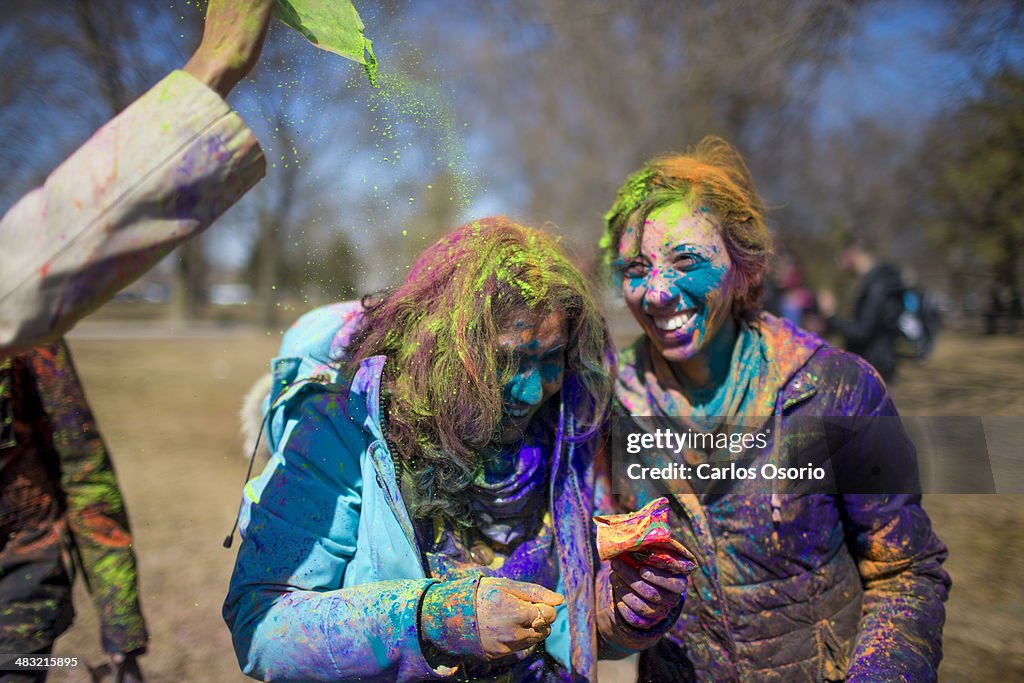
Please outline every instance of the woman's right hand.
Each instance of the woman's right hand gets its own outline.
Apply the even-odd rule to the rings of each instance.
[[[649,629],[657,626],[675,610],[679,603],[685,600],[687,585],[687,575],[697,567],[692,561],[669,550],[666,554],[675,556],[669,566],[658,568],[650,566],[633,566],[620,557],[610,560],[611,571],[609,575],[614,606],[623,620],[632,628]]]
[[[554,608],[565,600],[562,596],[537,584],[506,579],[485,577],[480,580],[476,596],[476,611],[480,643],[487,657],[493,660],[530,647],[542,641],[550,634],[556,613]]]

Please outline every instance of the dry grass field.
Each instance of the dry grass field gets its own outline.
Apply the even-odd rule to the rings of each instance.
[[[181,681],[222,682],[244,680],[237,667],[220,610],[235,553],[220,546],[233,521],[246,465],[241,453],[237,414],[241,396],[267,365],[279,338],[252,332],[212,331],[173,338],[141,338],[130,329],[92,322],[71,336],[71,346],[99,423],[111,449],[131,515],[141,567],[142,597],[152,636],[151,652],[142,659],[149,682],[166,683]],[[931,496],[925,501],[940,536],[951,547],[948,568],[956,583],[948,607],[942,680],[1024,680],[1024,495]],[[998,339],[947,335],[927,365],[906,368],[893,388],[899,408],[910,415],[1024,415],[1024,337]],[[77,592],[78,623],[58,642],[57,653],[82,655],[95,664],[101,661],[95,616],[83,590]],[[57,683],[84,680],[81,670],[67,670],[50,676]],[[607,679],[626,680],[618,673]]]

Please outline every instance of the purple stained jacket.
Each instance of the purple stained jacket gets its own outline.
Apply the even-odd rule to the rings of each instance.
[[[677,537],[696,554],[701,568],[690,577],[691,587],[682,615],[666,639],[641,655],[641,681],[929,681],[937,679],[945,601],[952,581],[941,565],[949,553],[933,532],[919,495],[865,493],[786,495],[728,493],[716,496],[678,495],[684,517],[675,519]],[[798,448],[825,435],[812,433],[821,416],[894,416],[898,415],[882,380],[866,361],[821,343],[779,390],[774,405],[780,431],[775,436],[785,447]],[[847,443],[859,453],[885,452],[887,458],[913,466],[916,456],[912,445],[862,421]],[[653,484],[634,482],[618,500],[620,508],[635,509],[662,493]]]

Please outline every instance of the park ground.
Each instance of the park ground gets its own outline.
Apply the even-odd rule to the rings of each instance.
[[[139,559],[143,603],[153,641],[142,663],[151,683],[246,681],[239,672],[220,610],[236,551],[221,547],[235,515],[246,467],[239,434],[238,412],[241,396],[266,368],[280,337],[246,330],[211,328],[192,333],[136,334],[140,327],[86,322],[71,337],[70,343],[93,408],[111,450],[131,516]],[[925,503],[938,534],[951,548],[947,568],[955,585],[947,606],[942,681],[1024,680],[1024,495],[927,495]],[[1024,337],[988,337],[950,334],[942,338],[933,357],[923,365],[905,366],[892,388],[898,407],[906,414],[1015,416],[1024,422]],[[80,584],[76,594],[77,624],[58,642],[57,653],[80,655],[94,664],[101,662],[95,614]],[[63,670],[50,676],[55,683],[89,681],[82,670]],[[629,680],[622,666],[607,669],[603,681]],[[1019,442],[1013,442],[1011,457],[1018,458]]]

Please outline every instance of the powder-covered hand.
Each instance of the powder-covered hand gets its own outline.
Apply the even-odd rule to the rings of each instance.
[[[262,49],[274,5],[274,0],[209,0],[201,44],[183,69],[225,97],[255,67]]]
[[[551,633],[551,625],[555,619],[555,607],[565,601],[561,595],[536,584],[499,578],[482,578],[478,587],[476,599],[476,609],[480,641],[486,656],[490,658],[499,658],[530,647],[544,640]]]
[[[610,560],[611,571],[609,577],[615,610],[628,625],[640,629],[648,629],[657,625],[672,613],[685,598],[687,586],[686,575],[695,569],[695,563],[679,555],[664,566],[657,568],[647,565],[640,565],[637,569],[621,557]]]

